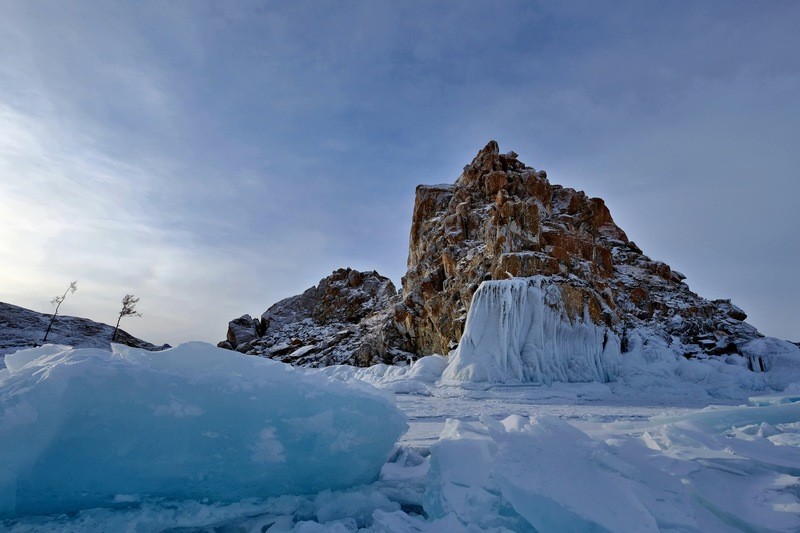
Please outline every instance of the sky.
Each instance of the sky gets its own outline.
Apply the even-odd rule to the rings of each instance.
[[[130,2],[0,0],[0,300],[49,313],[51,300],[76,279],[79,291],[68,296],[59,312],[114,324],[125,293],[137,296],[142,317],[123,319],[122,328],[152,343],[224,340],[228,321],[247,313],[258,316],[279,299],[300,293],[339,267],[376,270],[399,284],[405,268],[415,185],[452,182],[490,138],[558,183],[605,199],[617,224],[650,256],[685,274],[690,287],[705,298],[731,298],[763,334],[800,341],[800,53],[800,2],[581,2],[452,1]]]

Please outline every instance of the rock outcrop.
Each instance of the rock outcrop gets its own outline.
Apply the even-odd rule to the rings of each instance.
[[[683,275],[662,262],[651,259],[617,226],[603,200],[549,182],[545,172],[523,164],[514,152],[502,154],[493,140],[482,149],[452,185],[418,185],[410,234],[408,261],[400,296],[390,281],[376,273],[341,269],[302,294],[276,303],[257,320],[247,315],[230,322],[227,339],[219,346],[303,365],[390,363],[435,353],[447,354],[459,344],[474,293],[483,281],[537,277],[542,291],[560,296],[552,305],[570,324],[592,324],[609,332],[600,338],[618,341],[622,354],[632,349],[646,352],[648,342],[685,357],[739,354],[741,345],[761,335],[745,321],[746,314],[728,300],[707,300],[690,291]],[[757,371],[758,363],[748,363]]]
[[[502,154],[493,140],[466,166],[454,185],[418,186],[409,243],[408,271],[403,280],[403,302],[395,311],[420,354],[447,353],[458,344],[473,294],[482,281],[542,275],[559,289],[570,320],[599,324],[619,334],[624,352],[630,331],[643,331],[663,339],[668,344],[678,341],[680,352],[687,357],[699,354],[717,355],[738,352],[738,346],[760,334],[744,320],[747,316],[728,300],[707,301],[692,292],[684,281],[685,277],[662,262],[649,259],[614,222],[602,198],[590,198],[583,192],[549,183],[546,173],[521,163],[514,152]]]
[[[348,268],[336,271],[302,294],[285,299],[273,305],[258,320],[246,315],[230,322],[226,339],[219,346],[249,354],[267,356],[284,362],[306,366],[323,366],[342,363],[364,366],[380,362],[393,363],[410,358],[413,347],[398,327],[393,314],[395,306],[399,303],[399,296],[391,280],[374,272],[361,272]]]
[[[0,355],[14,351],[20,348],[26,348],[41,344],[42,339],[52,316],[10,304],[0,302]],[[115,326],[95,322],[89,319],[58,314],[48,337],[48,343],[69,345],[78,348],[109,348]],[[137,338],[120,329],[115,342],[138,348],[150,350],[161,350],[169,347],[169,345],[157,346]]]

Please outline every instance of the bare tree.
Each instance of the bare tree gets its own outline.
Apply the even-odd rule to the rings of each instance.
[[[112,342],[115,342],[121,319],[128,316],[139,317],[143,315],[135,310],[135,306],[138,302],[140,298],[136,298],[131,294],[126,294],[122,300],[122,308],[120,312],[112,338]]]
[[[52,316],[45,334],[42,343],[46,343],[47,338],[50,332],[55,319],[61,305],[65,299],[68,293],[72,293],[76,292],[77,288],[77,281],[73,281],[65,291],[63,295],[57,296],[52,299],[50,303],[56,306],[56,308]]]

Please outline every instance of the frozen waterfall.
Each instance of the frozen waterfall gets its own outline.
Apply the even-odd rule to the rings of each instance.
[[[618,374],[620,361],[620,340],[611,330],[595,324],[585,315],[582,319],[570,321],[564,308],[560,288],[538,276],[531,278],[483,282],[474,295],[460,343],[443,375],[443,380],[505,383],[512,382],[542,383],[565,382],[613,381]]]

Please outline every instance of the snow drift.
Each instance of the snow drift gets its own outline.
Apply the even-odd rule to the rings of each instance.
[[[443,375],[443,380],[504,383],[511,382],[525,382],[547,384],[557,381],[563,382],[612,381],[618,374],[620,355],[620,343],[618,337],[606,328],[593,324],[587,315],[581,320],[570,321],[563,309],[563,299],[557,286],[545,283],[544,277],[537,276],[532,278],[483,282],[473,297],[461,341]]]
[[[364,384],[343,382],[320,375],[310,375],[274,361],[240,355],[202,343],[189,343],[160,353],[113,345],[113,352],[50,345],[5,356],[7,369],[0,371],[0,437],[3,459],[0,469],[0,516],[54,513],[129,502],[143,496],[228,502],[254,497],[315,493],[373,482],[400,435],[407,429],[404,415],[381,393]]]

